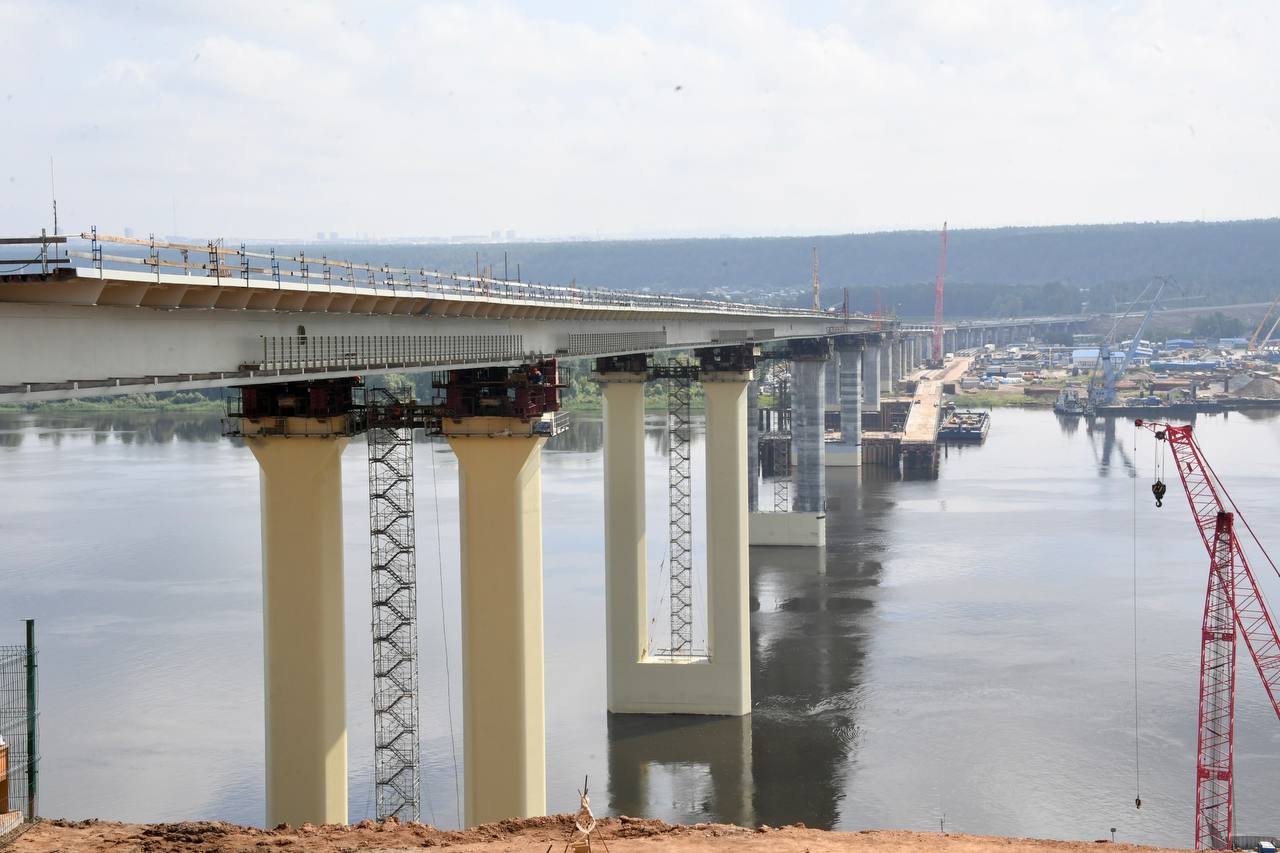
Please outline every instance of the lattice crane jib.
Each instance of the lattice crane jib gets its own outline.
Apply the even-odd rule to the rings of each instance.
[[[366,390],[367,436],[369,471],[371,574],[373,625],[375,794],[377,818],[396,817],[402,821],[421,819],[417,638],[416,561],[413,478],[413,431],[379,415],[402,404],[393,393],[381,388]]]
[[[1234,728],[1234,692],[1236,657],[1236,632],[1234,622],[1234,556],[1231,512],[1217,513],[1203,622],[1199,707],[1196,788],[1196,839],[1198,848],[1229,849],[1232,821],[1232,747]]]
[[[1196,784],[1197,792],[1195,841],[1197,849],[1228,849],[1232,846],[1235,655],[1237,638],[1244,639],[1274,710],[1280,718],[1280,638],[1242,545],[1241,528],[1247,531],[1270,564],[1270,559],[1193,438],[1192,427],[1139,420],[1135,424],[1148,429],[1168,444],[1195,521],[1211,561],[1203,624]],[[1162,497],[1164,486],[1159,481],[1153,490]]]
[[[669,446],[669,547],[670,655],[687,656],[693,654],[693,558],[691,496],[691,405],[692,375],[676,371],[667,378]]]

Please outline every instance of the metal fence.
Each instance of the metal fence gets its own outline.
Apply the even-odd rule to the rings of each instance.
[[[6,744],[8,761],[8,803],[0,802],[0,812],[20,810],[27,821],[37,816],[38,768],[37,652],[35,647],[34,620],[26,620],[26,644],[0,646],[0,736]]]

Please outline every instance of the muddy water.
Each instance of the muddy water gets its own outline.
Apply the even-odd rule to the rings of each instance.
[[[1151,441],[1123,423],[1092,432],[1043,412],[996,411],[986,445],[950,451],[937,481],[897,482],[875,469],[830,471],[827,551],[752,549],[753,715],[742,719],[607,717],[604,706],[600,424],[584,418],[544,454],[545,572],[549,809],[569,810],[585,774],[601,811],[658,817],[845,828],[902,827],[1088,839],[1106,837],[1183,846],[1190,844],[1199,629],[1207,563],[1180,496],[1156,511],[1147,493],[1154,459]],[[0,643],[20,641],[19,617],[36,616],[41,636],[45,815],[150,820],[204,817],[262,823],[262,697],[257,472],[247,450],[219,437],[216,420],[203,417],[0,416]],[[442,445],[417,444],[425,818],[446,826],[458,823],[452,741],[461,749],[455,462]],[[372,813],[367,521],[363,446],[355,442],[344,456],[351,804],[353,821]],[[1200,441],[1262,539],[1280,548],[1273,487],[1280,472],[1280,420],[1234,415],[1200,419]],[[1280,728],[1247,658],[1241,658],[1237,724],[1237,827],[1240,832],[1280,832]],[[648,444],[654,644],[664,640],[665,446],[661,423],[654,422]],[[1138,597],[1138,762],[1135,774],[1133,607],[1135,568]],[[1280,603],[1280,581],[1262,566],[1271,600]],[[1132,808],[1138,783],[1144,808]]]

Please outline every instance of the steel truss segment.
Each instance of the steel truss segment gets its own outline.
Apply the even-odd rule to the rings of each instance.
[[[693,554],[691,500],[691,408],[692,372],[673,371],[667,377],[669,445],[669,559],[670,645],[669,654],[673,656],[693,656]]]
[[[1233,525],[1234,573],[1234,603],[1235,623],[1249,650],[1276,715],[1280,719],[1280,636]],[[1147,423],[1143,425],[1157,432],[1163,430],[1173,456],[1191,508],[1207,550],[1213,555],[1217,514],[1229,508],[1230,500],[1222,494],[1211,469],[1194,439],[1190,425],[1174,426]]]
[[[1232,787],[1236,645],[1234,588],[1235,552],[1232,514],[1220,511],[1216,516],[1212,555],[1202,629],[1196,799],[1196,848],[1201,849],[1229,849],[1232,829]]]
[[[383,388],[366,389],[366,409],[371,426],[366,433],[369,465],[371,575],[374,689],[373,700],[376,815],[380,819],[394,816],[403,821],[421,819],[421,809],[416,600],[416,548],[414,522],[412,427],[375,426],[396,421],[390,410],[399,411],[405,403]]]

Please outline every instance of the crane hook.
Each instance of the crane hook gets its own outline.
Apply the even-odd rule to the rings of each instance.
[[[1167,490],[1166,486],[1161,480],[1157,479],[1151,486],[1151,490],[1155,498],[1157,508],[1158,507],[1162,507],[1162,500],[1165,495]]]
[[[1135,808],[1140,809],[1142,805],[1142,802],[1141,798],[1135,798]]]

